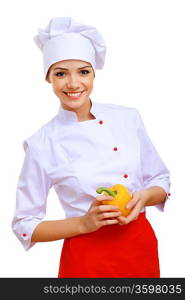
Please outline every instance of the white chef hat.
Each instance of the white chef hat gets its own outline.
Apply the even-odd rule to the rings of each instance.
[[[96,28],[91,26],[82,24],[77,22],[70,17],[57,17],[51,19],[48,25],[45,29],[38,29],[38,34],[34,36],[34,40],[37,45],[43,53],[43,59],[44,71],[45,79],[49,68],[52,64],[62,60],[71,59],[77,59],[89,62],[92,66],[94,70],[103,68],[105,57],[106,51],[106,47],[105,42],[103,38]]]

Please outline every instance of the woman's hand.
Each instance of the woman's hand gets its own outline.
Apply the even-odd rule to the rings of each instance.
[[[148,195],[146,190],[143,190],[135,192],[132,194],[132,198],[131,200],[127,205],[126,207],[133,210],[131,212],[127,217],[121,216],[117,217],[118,220],[120,225],[124,225],[130,223],[130,222],[135,220],[138,218],[140,211],[145,205],[146,201],[147,201],[148,197],[147,198]]]
[[[91,205],[87,213],[82,218],[82,224],[81,222],[82,227],[82,231],[83,233],[87,233],[95,231],[103,226],[107,225],[118,224],[119,222],[117,218],[117,217],[121,215],[121,213],[118,207],[113,205],[109,205],[101,204],[102,199],[103,200],[113,200],[113,197],[108,195],[101,195],[94,198],[96,199]]]

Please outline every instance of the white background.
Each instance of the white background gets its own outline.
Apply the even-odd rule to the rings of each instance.
[[[185,198],[184,194],[185,180],[184,172],[185,166],[185,145],[184,141],[185,117],[185,91],[184,87],[185,77],[185,1],[172,0],[117,0],[113,1],[103,0],[67,0],[7,1],[0,6],[0,53],[1,66],[0,70],[1,94],[0,111],[1,149],[1,190],[0,235],[1,239],[0,254],[0,277],[57,277],[59,260],[63,241],[36,244],[32,249],[26,252],[11,230],[11,224],[15,203],[15,191],[24,156],[22,142],[44,124],[56,115],[59,105],[59,101],[53,93],[51,86],[44,81],[41,52],[33,41],[33,37],[37,32],[37,28],[45,28],[52,17],[59,17],[70,16],[80,22],[95,26],[100,31],[107,43],[107,54],[104,70],[96,72],[95,86],[91,99],[97,102],[119,104],[137,108],[140,112],[150,137],[171,173],[171,199],[166,203],[165,213],[160,213],[155,207],[147,208],[147,215],[155,230],[159,243],[159,251],[161,267],[161,277],[185,277],[185,262],[184,258],[185,248],[184,236],[185,214]],[[65,216],[55,193],[52,189],[48,197],[47,214],[46,219],[60,219]]]

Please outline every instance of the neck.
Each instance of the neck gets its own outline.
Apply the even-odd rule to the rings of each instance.
[[[70,110],[75,112],[77,115],[78,121],[84,121],[94,119],[96,118],[90,113],[90,111],[92,103],[91,99],[89,97],[88,101],[87,101],[80,107],[74,110],[70,109]],[[62,107],[65,109],[67,109],[64,106]]]

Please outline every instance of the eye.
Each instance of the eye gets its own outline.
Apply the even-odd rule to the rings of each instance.
[[[57,72],[55,75],[58,77],[62,77],[66,74],[63,72]]]
[[[81,74],[85,75],[91,72],[88,70],[83,70],[82,69]]]

